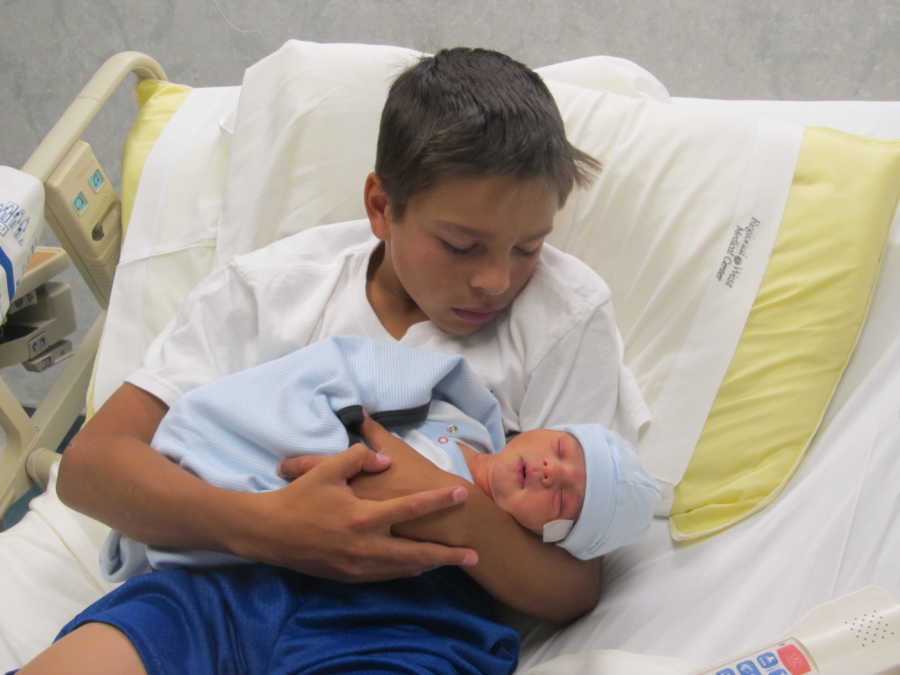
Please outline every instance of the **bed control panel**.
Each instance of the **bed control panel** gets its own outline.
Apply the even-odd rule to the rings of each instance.
[[[28,370],[41,371],[67,358],[72,352],[72,343],[64,338],[75,330],[76,324],[71,289],[68,284],[56,281],[48,281],[20,296],[13,304],[0,331],[0,366],[10,366],[20,363]]]
[[[61,243],[69,250],[77,253],[72,258],[91,290],[104,307],[108,304],[108,296],[118,255],[121,232],[120,221],[121,209],[118,196],[88,144],[83,141],[77,141],[46,182],[46,207],[47,219]]]
[[[801,675],[820,672],[811,665],[811,659],[801,644],[794,640],[787,640],[735,661],[717,668],[714,675]]]
[[[790,632],[790,637],[703,671],[701,675],[804,675],[808,674],[843,675],[854,673],[870,675],[886,675],[890,673],[900,673],[900,607],[885,589],[872,586],[817,607],[804,617]]]

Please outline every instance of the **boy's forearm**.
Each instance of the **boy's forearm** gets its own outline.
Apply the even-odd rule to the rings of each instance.
[[[459,477],[441,470],[410,448],[398,446],[387,451],[393,458],[392,468],[382,474],[359,476],[351,483],[357,495],[371,499],[387,499],[415,490],[453,484],[466,485],[470,497],[457,508],[393,526],[395,534],[412,538],[474,548],[479,553],[479,564],[465,570],[498,600],[520,611],[561,623],[572,620],[592,609],[600,598],[601,560],[579,561],[557,546],[544,544],[532,533],[524,529],[478,488]]]
[[[455,512],[433,518],[410,522],[394,529],[403,536],[441,540],[439,534],[443,528],[452,533],[463,532],[463,536],[452,543],[473,548],[479,553],[479,564],[466,571],[498,600],[520,611],[559,623],[568,622],[592,610],[599,600],[601,584],[601,560],[585,561],[577,560],[560,547],[544,543],[500,509],[478,489],[473,486],[467,503]]]
[[[129,406],[130,429],[127,433],[111,426],[111,409],[99,414],[80,431],[63,454],[57,486],[60,499],[69,506],[99,520],[135,539],[161,547],[197,548],[222,551],[227,550],[228,529],[235,521],[227,516],[232,512],[237,495],[211,486],[181,469],[151,448],[148,441],[165,408],[161,403],[157,414],[145,407],[136,409]],[[146,399],[144,394],[126,402]]]
[[[145,444],[133,438],[87,434],[76,438],[63,455],[57,486],[59,497],[65,504],[102,522],[132,538],[162,548],[189,548],[222,551],[228,550],[228,534],[222,526],[236,522],[227,515],[233,512],[230,501],[238,495],[217,489],[186,472]]]

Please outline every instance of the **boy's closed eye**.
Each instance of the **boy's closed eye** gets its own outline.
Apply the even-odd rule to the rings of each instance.
[[[441,243],[446,250],[455,255],[466,255],[473,252],[476,248],[477,244],[473,243],[464,245],[455,245],[448,241],[441,239]]]

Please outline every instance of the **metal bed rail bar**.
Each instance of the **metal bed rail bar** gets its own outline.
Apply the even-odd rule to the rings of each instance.
[[[45,210],[48,223],[103,309],[107,306],[121,240],[120,212],[118,197],[107,180],[103,188],[109,190],[100,222],[79,222],[77,210],[72,214],[71,199],[63,189],[74,180],[73,176],[86,154],[93,158],[92,150],[80,138],[90,123],[126,77],[133,72],[140,79],[167,79],[165,72],[157,61],[142,52],[127,51],[112,56],[95,73],[25,163],[22,169],[44,182],[47,195]],[[0,454],[0,514],[29,489],[31,479],[45,485],[50,464],[47,452],[55,450],[83,409],[106,312],[102,311],[32,416],[28,415],[4,382],[0,379],[0,425],[5,435],[4,446]],[[42,475],[28,475],[27,466],[37,470]]]

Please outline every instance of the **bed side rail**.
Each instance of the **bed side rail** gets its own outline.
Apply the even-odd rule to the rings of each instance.
[[[122,52],[111,57],[100,67],[37,147],[22,169],[43,181],[46,190],[45,213],[50,226],[103,309],[107,307],[121,239],[119,198],[93,154],[89,145],[79,138],[125,77],[134,72],[139,79],[167,79],[164,70],[153,58],[138,52]],[[9,505],[28,490],[31,480],[45,481],[51,458],[47,450],[55,450],[83,408],[106,311],[101,311],[94,323],[33,415],[29,417],[4,382],[0,379],[0,425],[5,435],[5,446],[0,451],[0,514],[4,513]],[[36,468],[42,476],[27,471],[26,467]]]
[[[88,144],[80,139],[86,128],[124,79],[133,72],[140,79],[167,79],[164,69],[152,58],[140,52],[128,51],[113,55],[98,69],[25,163],[23,170],[35,176],[45,184],[47,221],[101,306],[107,307],[121,240],[120,199]]]

